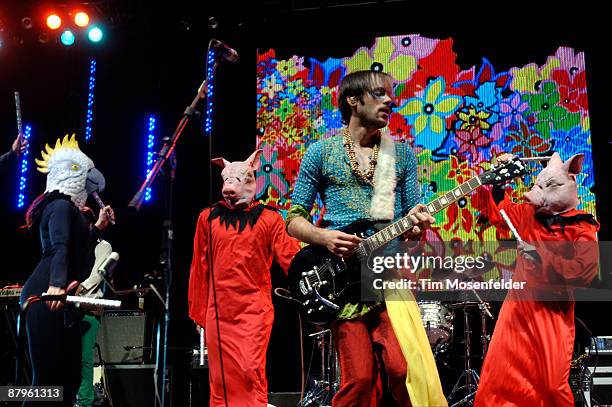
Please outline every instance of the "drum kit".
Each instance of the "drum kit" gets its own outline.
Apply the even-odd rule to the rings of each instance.
[[[471,406],[480,380],[478,372],[474,368],[473,359],[477,358],[483,360],[486,354],[491,337],[487,327],[487,319],[493,319],[490,309],[490,305],[482,300],[474,290],[473,294],[475,301],[447,302],[443,301],[423,300],[417,301],[420,309],[422,321],[437,364],[451,368],[448,362],[452,355],[454,359],[463,359],[463,368],[455,384],[447,395],[450,407]],[[340,371],[334,346],[332,333],[328,328],[309,335],[315,338],[315,343],[321,353],[321,375],[311,379],[309,388],[297,407],[323,407],[331,405],[331,399],[340,386]],[[481,352],[473,353],[473,333],[472,327],[475,318],[480,320],[480,332]],[[463,329],[461,336],[455,333],[456,326]]]
[[[480,379],[478,372],[474,369],[472,360],[476,357],[484,360],[489,345],[490,337],[487,331],[487,318],[493,318],[489,308],[489,304],[482,301],[474,291],[478,301],[466,301],[454,303],[447,303],[431,301],[425,301],[419,302],[422,319],[434,356],[438,362],[448,366],[444,359],[455,346],[459,348],[463,345],[461,356],[464,360],[464,365],[460,375],[447,397],[450,407],[471,406],[473,402]],[[478,355],[473,355],[472,344],[471,318],[475,311],[480,318],[480,337],[482,352]],[[463,317],[463,333],[460,343],[457,345],[457,341],[453,341],[455,316],[459,311]]]

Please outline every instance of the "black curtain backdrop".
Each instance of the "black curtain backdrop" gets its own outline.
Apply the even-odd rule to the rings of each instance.
[[[226,42],[240,53],[239,63],[221,65],[217,71],[212,157],[223,156],[230,160],[245,159],[255,146],[256,50],[274,48],[279,59],[298,54],[324,59],[348,54],[360,46],[370,44],[375,36],[417,33],[432,38],[453,38],[460,68],[479,65],[483,56],[499,71],[533,62],[541,64],[561,45],[585,52],[598,214],[602,226],[600,240],[610,240],[610,196],[607,187],[611,138],[609,133],[610,83],[609,33],[604,26],[602,11],[578,2],[566,7],[505,2],[497,9],[470,3],[416,3],[403,1],[336,7],[341,2],[218,2],[211,4],[168,2],[164,6],[142,1],[99,3],[106,29],[104,41],[96,47],[77,43],[71,50],[54,43],[41,44],[24,34],[24,43],[18,46],[7,40],[0,52],[0,149],[7,151],[16,132],[13,91],[21,91],[24,121],[33,125],[31,152],[37,158],[43,145],[67,133],[84,134],[89,59],[95,56],[97,63],[93,139],[79,144],[107,177],[107,189],[102,196],[118,213],[117,225],[106,235],[122,258],[115,272],[118,288],[129,288],[141,282],[145,274],[155,271],[160,252],[163,187],[161,179],[154,187],[154,201],[135,214],[126,205],[143,180],[147,113],[158,116],[158,138],[170,136],[185,107],[190,103],[205,74],[206,47],[211,36]],[[187,316],[187,288],[195,223],[201,209],[208,205],[209,187],[215,200],[220,198],[219,170],[208,171],[208,138],[202,134],[201,125],[194,122],[186,131],[176,150],[178,163],[174,193],[175,247],[170,346],[189,348],[198,345],[194,328]],[[23,223],[23,210],[16,210],[17,165],[0,174],[0,219],[2,242],[1,284],[24,283],[39,258],[38,236],[19,228]],[[300,378],[298,321],[294,310],[276,299],[276,319],[268,355],[270,391],[299,391]],[[610,303],[579,303],[576,312],[596,335],[608,335]],[[174,405],[186,405],[187,384],[186,351],[173,350],[168,362],[176,366]],[[13,1],[0,5],[0,18],[18,21],[26,11],[41,8],[38,3]],[[30,170],[28,177],[29,202],[44,189],[44,176]],[[275,267],[272,278],[277,286],[285,284],[282,272]],[[210,16],[217,16],[218,28],[213,31],[206,22]],[[305,340],[307,368],[313,341]],[[147,297],[147,308],[156,309],[155,299]],[[578,327],[579,339],[585,335]],[[311,5],[312,10],[297,10]],[[314,368],[318,364],[315,350]]]

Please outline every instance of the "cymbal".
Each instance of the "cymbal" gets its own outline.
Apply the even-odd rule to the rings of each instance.
[[[463,301],[465,302],[461,302],[448,305],[452,308],[460,308],[477,307],[483,304],[477,301]]]

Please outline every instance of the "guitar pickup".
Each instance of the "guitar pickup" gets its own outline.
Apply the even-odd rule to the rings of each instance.
[[[337,263],[332,266],[334,267],[330,267],[330,271],[332,271],[332,273],[335,277],[335,274],[342,272],[346,267],[341,266],[341,265]],[[344,266],[344,263],[343,264]],[[335,273],[334,272],[335,270]]]
[[[346,264],[344,260],[345,259],[339,259],[339,261],[334,261],[327,259],[325,261],[327,268],[334,277],[339,273],[346,269]]]

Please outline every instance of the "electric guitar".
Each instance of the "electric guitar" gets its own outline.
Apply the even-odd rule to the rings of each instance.
[[[119,254],[113,251],[112,246],[106,241],[101,239],[98,242],[94,250],[95,254],[95,261],[90,274],[89,277],[80,284],[79,296],[93,298],[102,298],[103,294],[101,288],[101,284],[104,279],[112,270],[116,265],[119,258]]]
[[[342,308],[347,302],[359,302],[359,289],[361,262],[367,260],[370,254],[408,231],[414,226],[410,218],[406,216],[395,222],[367,219],[355,221],[341,230],[346,233],[358,235],[362,240],[351,257],[344,259],[334,255],[323,246],[309,245],[298,252],[292,261],[289,270],[289,284],[290,298],[296,302],[300,311],[307,321],[319,325],[327,324],[334,321]],[[501,184],[526,174],[527,170],[520,159],[516,157],[511,160],[498,165],[492,165],[490,170],[474,177],[425,205],[426,211],[432,216],[470,193],[482,185],[491,184]]]

